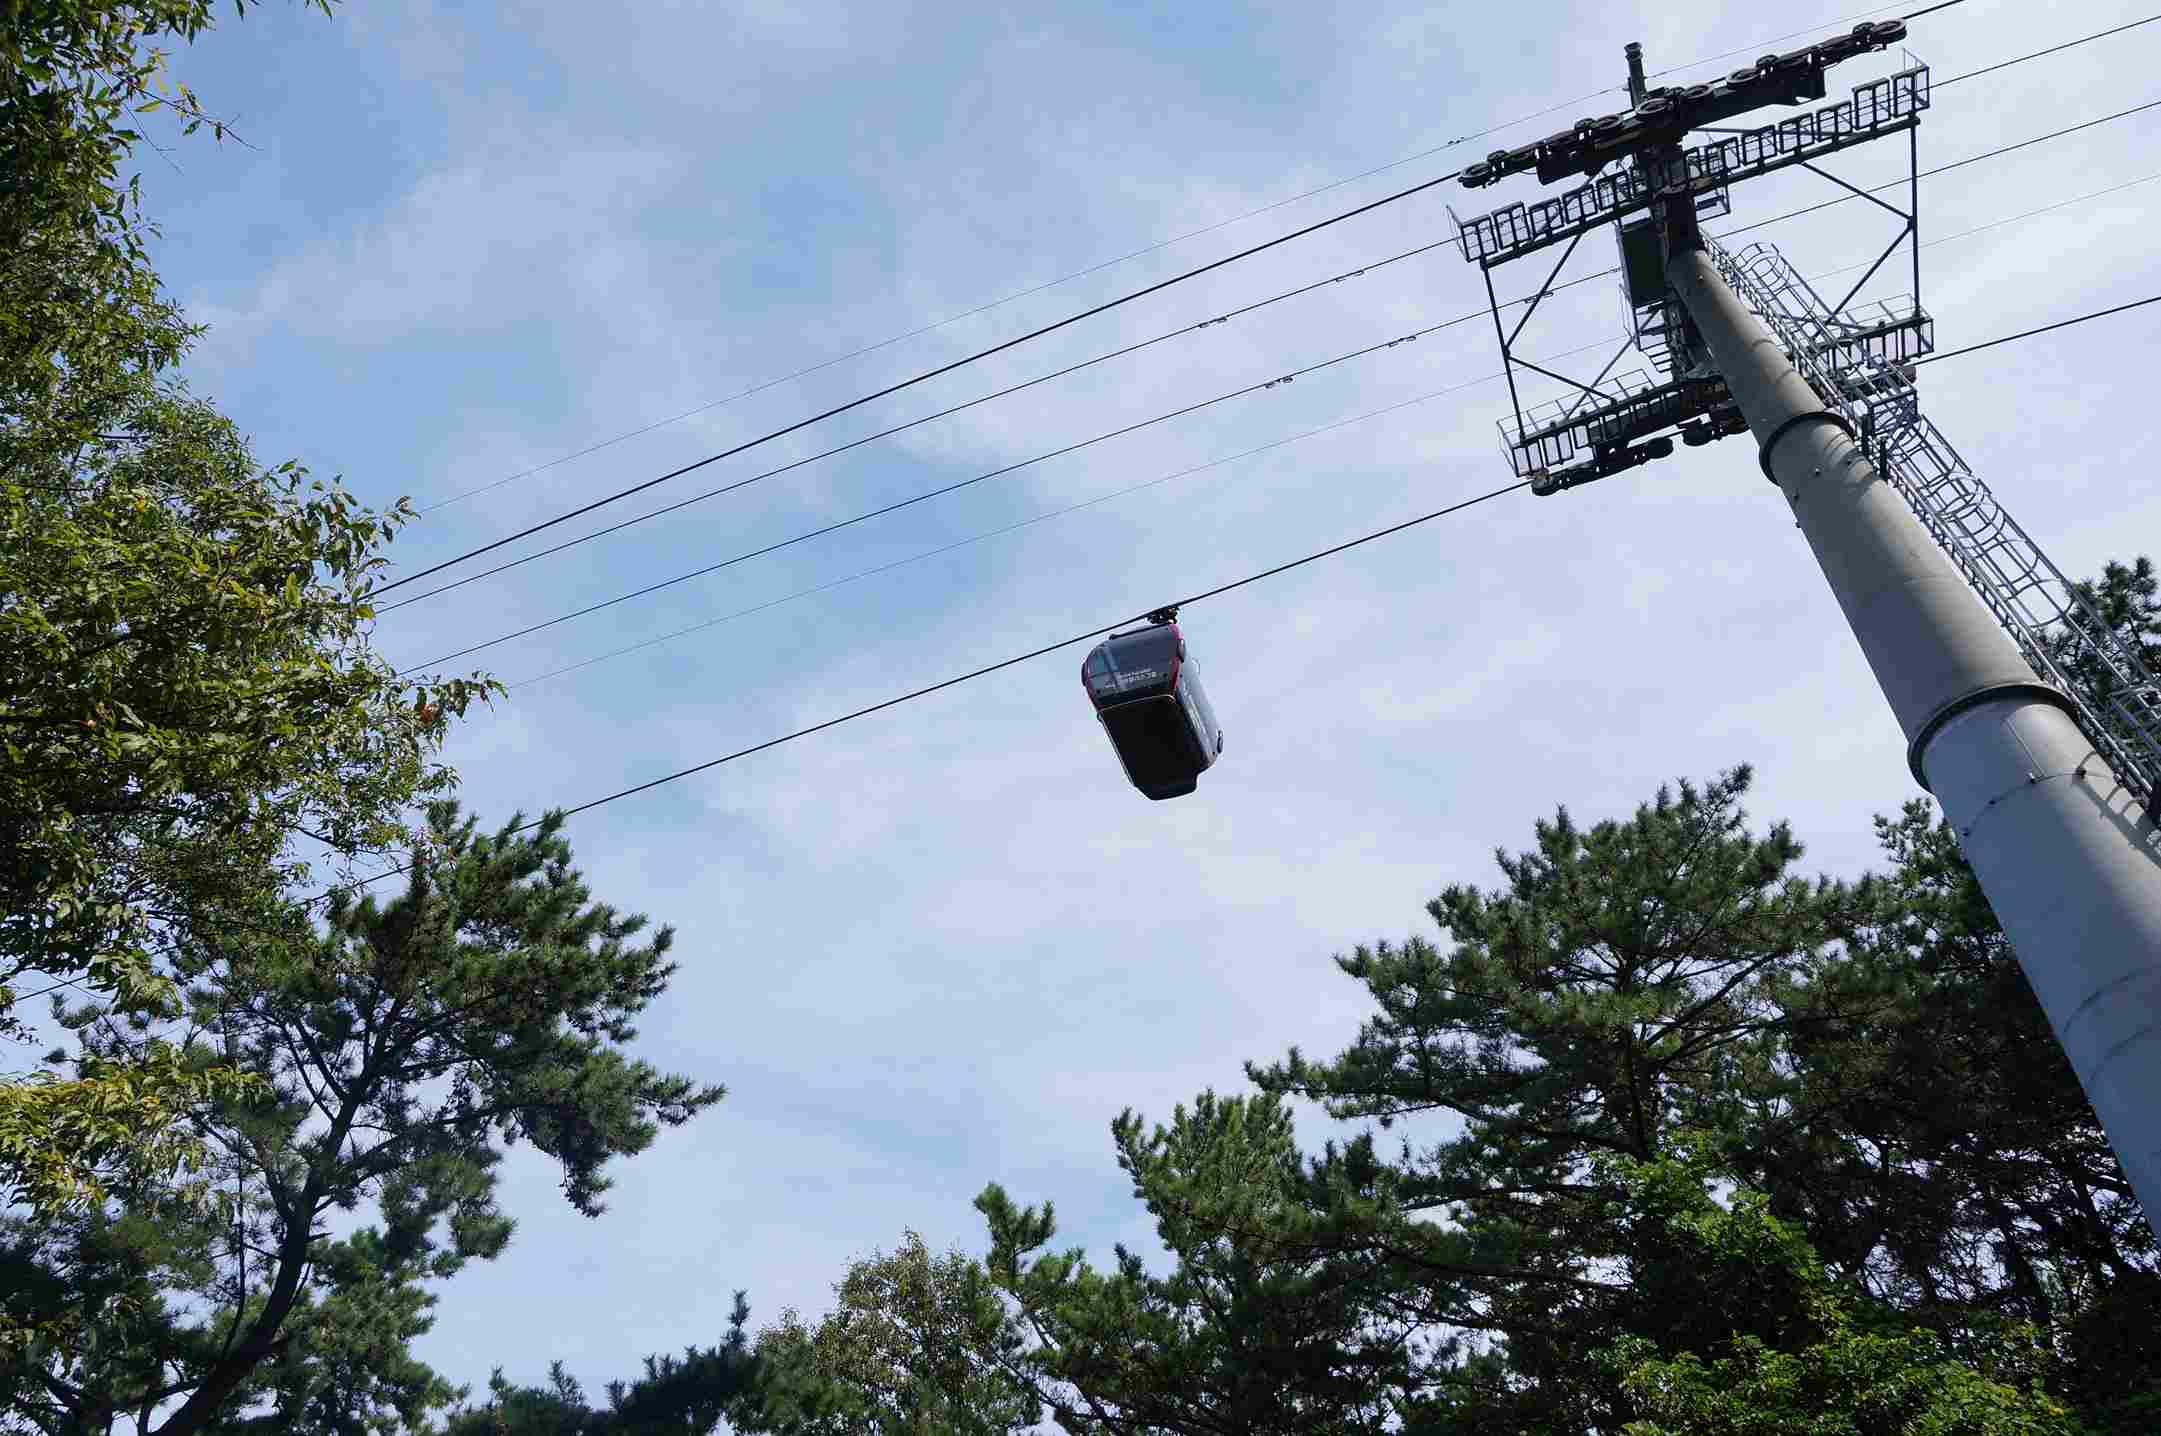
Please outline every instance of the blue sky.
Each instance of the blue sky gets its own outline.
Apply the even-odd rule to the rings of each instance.
[[[1757,816],[1791,818],[1820,868],[1852,873],[1873,857],[1869,820],[1913,794],[1900,738],[1780,499],[1739,439],[1551,500],[1516,496],[1190,610],[1184,623],[1230,743],[1194,797],[1152,805],[1127,788],[1079,690],[1079,648],[580,817],[571,836],[598,894],[676,927],[683,971],[640,1038],[653,1061],[730,1085],[725,1103],[623,1170],[607,1216],[576,1219],[544,1160],[513,1160],[504,1197],[521,1230],[507,1257],[449,1282],[423,1354],[456,1380],[537,1375],[555,1358],[592,1384],[631,1371],[644,1353],[717,1338],[736,1286],[761,1320],[823,1309],[846,1262],[918,1229],[934,1246],[979,1244],[969,1200],[987,1180],[1058,1207],[1065,1235],[1098,1251],[1148,1234],[1109,1153],[1110,1118],[1241,1085],[1240,1061],[1338,1050],[1363,1013],[1329,954],[1422,927],[1421,904],[1450,881],[1492,881],[1491,853],[1564,801],[1587,820],[1629,808],[1664,780],[1755,762]],[[405,0],[319,14],[273,5],[206,36],[176,69],[249,144],[187,143],[141,164],[163,274],[209,331],[190,372],[275,461],[292,456],[371,500],[440,501],[749,387],[1620,80],[1622,44],[1643,40],[1653,69],[1851,21],[1859,11],[1704,5],[1030,7],[792,4],[460,7]],[[584,800],[1192,592],[1505,482],[1493,428],[1507,394],[1490,381],[518,689],[453,739],[468,803],[487,819]],[[381,619],[378,646],[403,666],[846,515],[1482,307],[1477,271],[1438,251],[705,503]],[[515,681],[1303,431],[1493,374],[1493,335],[1482,319],[503,646],[467,661]],[[2067,570],[2157,547],[2144,313],[1922,371],[1930,414]],[[1064,283],[441,508],[399,539],[400,573],[1153,280],[1454,167],[1497,143],[1481,140]],[[1445,203],[1469,214],[1536,191],[1524,180],[1497,191],[1437,189],[618,504],[569,534],[1449,234]],[[1926,250],[1924,291],[1945,348],[2161,290],[2150,228],[2156,182]],[[1920,137],[1927,166],[2152,99],[2161,24],[1943,91]],[[2156,111],[1923,184],[1924,239],[2151,175]],[[2142,15],[2138,2],[2037,6],[1977,0],[1917,23],[1909,45],[1944,77]],[[1870,259],[1889,232],[1856,204],[1765,231],[1810,275]],[[1533,355],[1619,339],[1620,301],[1604,280],[1562,295],[1525,334]],[[1789,173],[1739,191],[1734,224],[1828,197],[1822,181]],[[1871,183],[1902,170],[1904,146],[1883,145],[1834,166]],[[1888,67],[1880,57],[1834,74],[1834,93]],[[1532,260],[1499,277],[1517,295],[1544,271]],[[1574,117],[1562,112],[1498,137],[1518,143]],[[1572,274],[1612,262],[1595,235]]]

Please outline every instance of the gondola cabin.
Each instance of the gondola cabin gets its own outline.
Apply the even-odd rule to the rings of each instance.
[[[1223,734],[1198,679],[1175,621],[1167,621],[1107,638],[1089,653],[1082,670],[1083,684],[1132,784],[1150,799],[1161,800],[1194,792],[1199,774],[1211,766],[1224,748]]]

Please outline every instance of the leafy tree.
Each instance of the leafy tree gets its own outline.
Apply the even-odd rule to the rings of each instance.
[[[14,464],[0,485],[0,636],[0,927],[0,1030],[22,1032],[8,998],[24,975],[84,983],[126,1005],[169,1001],[163,978],[196,929],[270,923],[284,887],[309,871],[292,853],[303,834],[352,856],[395,846],[407,804],[451,780],[428,756],[449,713],[460,712],[483,685],[460,680],[435,693],[400,680],[366,648],[367,588],[395,519],[365,513],[336,487],[308,487],[297,469],[260,472],[234,428],[211,409],[142,379],[106,419],[128,437]],[[45,1202],[95,1198],[103,1160],[158,1132],[185,1091],[166,1051],[108,1055],[68,1083],[46,1079],[0,1087],[0,1181],[14,1198]],[[123,1119],[96,1125],[91,1114],[118,1110]]]
[[[144,253],[136,186],[120,180],[120,168],[141,133],[131,128],[134,114],[174,100],[196,121],[202,117],[191,96],[160,84],[165,57],[154,45],[159,39],[191,40],[211,17],[209,0],[37,0],[0,9],[0,229],[0,410],[10,430],[25,427],[84,438],[93,431],[75,399],[96,393],[108,378],[157,370],[178,360],[189,333],[170,304],[162,302]]]
[[[199,1064],[232,1067],[261,1079],[248,1095],[197,1106],[187,1120],[214,1157],[215,1207],[179,1200],[155,1180],[138,1180],[59,1223],[12,1219],[0,1228],[17,1280],[0,1290],[0,1310],[46,1332],[0,1370],[10,1418],[45,1432],[103,1433],[127,1415],[156,1436],[232,1431],[388,1432],[450,1402],[454,1394],[405,1350],[428,1323],[429,1284],[505,1249],[513,1225],[495,1206],[496,1167],[509,1144],[528,1143],[561,1162],[565,1199],[587,1216],[601,1213],[607,1166],[719,1100],[722,1090],[658,1072],[627,1054],[636,1015],[662,992],[674,970],[669,929],[637,942],[646,922],[591,899],[552,815],[522,831],[517,819],[489,836],[447,800],[428,806],[428,832],[403,895],[386,904],[339,895],[320,931],[290,908],[282,931],[195,932],[177,961],[187,979],[187,1032],[174,1044]],[[152,1023],[93,1007],[71,1014],[87,1057],[104,1061]],[[380,1222],[334,1240],[324,1224],[369,1200]]]
[[[1633,1240],[1627,1268],[1631,1284],[1669,1313],[1686,1315],[1686,1326],[1653,1335],[1634,1328],[1598,1356],[1639,1415],[1621,1426],[1622,1436],[1746,1436],[1760,1432],[1810,1433],[1814,1436],[2075,1436],[2079,1428],[2065,1407],[2040,1390],[2047,1356],[2030,1328],[2004,1327],[1984,1351],[1960,1360],[1934,1331],[1835,1280],[1796,1229],[1771,1215],[1763,1193],[1740,1188],[1722,1205],[1711,1196],[1712,1172],[1686,1156],[1650,1164],[1610,1158],[1600,1164],[1618,1179]]]
[[[95,973],[154,951],[208,913],[243,914],[306,870],[279,859],[300,833],[352,854],[396,844],[404,805],[450,779],[425,756],[447,708],[458,712],[478,686],[453,684],[442,703],[396,678],[365,646],[369,584],[398,517],[369,514],[334,486],[307,484],[295,466],[261,472],[234,427],[206,405],[141,382],[107,418],[125,438],[15,463],[1,491],[0,587],[14,599],[0,610],[0,814],[1,975]]]
[[[193,331],[161,293],[143,244],[154,228],[140,215],[138,186],[121,171],[143,135],[138,118],[163,109],[178,115],[184,134],[206,126],[220,139],[228,132],[187,87],[168,77],[166,44],[193,42],[213,21],[213,0],[19,0],[0,8],[0,473],[11,471],[22,453],[63,452],[95,439],[113,394],[178,362]],[[328,15],[329,0],[305,0]],[[244,15],[250,0],[235,0],[235,12]]]
[[[716,1346],[648,1357],[638,1380],[610,1382],[605,1405],[590,1404],[580,1383],[556,1362],[543,1386],[514,1386],[495,1372],[488,1402],[453,1413],[443,1436],[702,1436],[720,1429],[769,1436],[998,1436],[1035,1430],[1041,1414],[1033,1376],[1021,1359],[1022,1338],[981,1265],[956,1252],[937,1257],[911,1232],[896,1251],[854,1263],[836,1287],[837,1309],[813,1326],[791,1310],[751,1342],[744,1331],[750,1310],[739,1291],[727,1338]]]
[[[144,225],[118,169],[139,137],[130,116],[163,105],[219,130],[184,88],[164,85],[158,40],[190,40],[210,22],[209,0],[37,0],[0,8],[0,1039],[26,1035],[14,1002],[27,976],[151,1008],[172,998],[165,961],[194,926],[259,923],[284,884],[306,871],[289,856],[302,833],[318,835],[350,858],[395,842],[400,810],[449,780],[428,758],[446,715],[460,713],[482,684],[403,684],[366,650],[361,633],[378,552],[408,511],[374,516],[292,466],[262,472],[231,425],[165,375],[193,336],[143,258]],[[192,1154],[170,1119],[217,1080],[155,1044],[84,1067],[69,1079],[43,1068],[0,1082],[0,1198],[50,1208],[97,1200],[101,1175],[127,1164],[167,1171]]]
[[[730,1415],[738,1431],[785,1436],[1000,1436],[1033,1430],[1043,1414],[1032,1380],[1017,1364],[1023,1340],[982,1266],[957,1251],[934,1258],[918,1235],[910,1231],[897,1251],[856,1262],[836,1286],[837,1308],[813,1328],[791,1310],[756,1340],[758,1372],[754,1398]]]

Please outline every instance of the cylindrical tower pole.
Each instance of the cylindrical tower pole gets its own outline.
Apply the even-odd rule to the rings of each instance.
[[[1904,502],[1878,474],[1846,425],[1799,373],[1766,326],[1743,306],[1703,249],[1692,246],[1671,254],[1667,275],[1761,446],[1762,467],[1784,493],[1909,741],[1909,763],[1960,834],[1970,862],[2151,1223],[2161,1230],[2161,852],[2153,819],[2085,739],[2061,695],[2044,685]]]

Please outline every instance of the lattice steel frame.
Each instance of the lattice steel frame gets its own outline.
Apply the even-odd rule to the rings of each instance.
[[[1500,424],[1503,449],[1516,476],[1543,479],[1587,454],[1609,459],[1619,446],[1725,410],[1731,405],[1721,380],[1686,373],[1685,355],[1670,354],[1668,382],[1655,385],[1641,370],[1612,375],[1631,348],[1643,349],[1647,326],[1674,329],[1670,300],[1664,318],[1654,321],[1632,311],[1628,336],[1588,383],[1519,356],[1515,344],[1558,282],[1586,233],[1647,208],[1658,195],[1693,194],[1699,219],[1730,214],[1730,181],[1798,165],[1896,217],[1902,228],[1846,295],[1849,303],[1904,243],[1910,246],[1914,296],[1909,326],[1927,325],[1919,300],[1917,124],[1932,95],[1929,66],[1915,61],[1891,75],[1855,86],[1849,99],[1751,129],[1723,132],[1715,142],[1685,150],[1669,160],[1605,177],[1536,204],[1511,206],[1456,224],[1464,255],[1481,268],[1514,416]],[[1909,135],[1908,209],[1899,209],[1811,161],[1900,130]],[[1505,326],[1491,273],[1495,267],[1558,243],[1566,246],[1512,327]],[[1575,393],[1526,411],[1515,371],[1519,366],[1567,386]],[[1911,353],[1925,352],[1931,343],[1924,331]],[[1558,493],[1565,485],[1542,485],[1540,493]],[[1714,423],[1711,438],[1725,432]]]
[[[2161,685],[2136,646],[2123,640],[2002,505],[1920,408],[1911,365],[1897,349],[1831,341],[1852,326],[1769,244],[1752,245],[1735,254],[1713,243],[1709,251],[1729,286],[1777,337],[1803,376],[1854,427],[1880,472],[1910,507],[2023,653],[2038,677],[2070,698],[2085,734],[2116,773],[2137,790],[2150,808],[2161,791]]]
[[[1563,194],[1502,207],[1463,224],[1459,236],[1466,259],[1484,266],[1507,262],[1647,209],[1659,198],[1684,193],[1708,195],[1741,181],[1812,161],[1894,133],[1913,130],[1931,102],[1929,66],[1917,64],[1888,76],[1858,85],[1849,99],[1752,129],[1733,132],[1708,145],[1687,148],[1669,162],[1649,157],[1640,167],[1623,168]]]
[[[1646,459],[1631,443],[1732,404],[1722,379],[1692,370],[1684,353],[1671,354],[1669,381],[1655,385],[1640,371],[1609,377],[1629,348],[1640,345],[1651,322],[1632,303],[1629,338],[1588,385],[1516,356],[1512,347],[1588,232],[1669,199],[1690,195],[1726,213],[1730,182],[1798,165],[1899,219],[1899,232],[1836,304],[1826,301],[1771,244],[1759,243],[1731,252],[1706,235],[1703,241],[1729,285],[1774,333],[1800,373],[1854,429],[1882,474],[1953,562],[2041,679],[2068,697],[2090,742],[2151,807],[2161,795],[2161,685],[2136,646],[2121,640],[1920,410],[1912,360],[1934,349],[1933,324],[1920,302],[1917,126],[1932,97],[1928,65],[1910,62],[1904,70],[1854,87],[1851,99],[1752,129],[1726,132],[1713,144],[1642,157],[1641,162],[1551,198],[1507,206],[1457,226],[1463,254],[1481,268],[1508,379],[1514,421],[1500,423],[1512,470],[1549,495]],[[1899,208],[1813,163],[1824,156],[1902,131],[1908,136],[1907,209]],[[1492,268],[1556,244],[1567,246],[1512,331],[1503,329]],[[1912,296],[1849,313],[1848,307],[1904,243],[1911,253]],[[1578,391],[1525,414],[1513,371],[1520,365]],[[1670,295],[1660,333],[1674,328]]]

